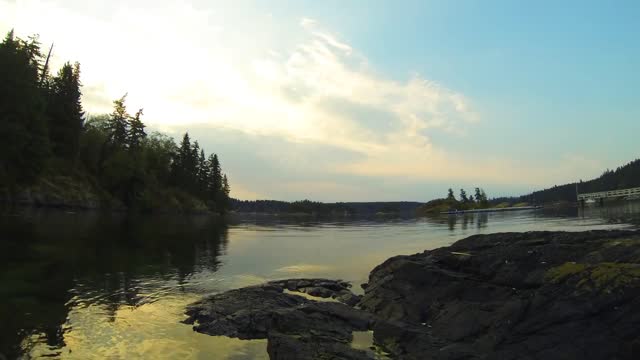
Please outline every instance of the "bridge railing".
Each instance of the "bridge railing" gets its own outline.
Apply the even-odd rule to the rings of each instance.
[[[640,187],[635,188],[631,188],[618,190],[614,190],[598,192],[590,193],[578,194],[578,201],[593,199],[601,199],[615,197],[640,196]]]

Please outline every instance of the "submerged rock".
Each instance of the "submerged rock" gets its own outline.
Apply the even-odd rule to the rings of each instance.
[[[392,358],[405,359],[640,359],[640,233],[631,231],[592,231],[575,233],[557,232],[508,233],[471,236],[450,246],[408,256],[393,257],[371,271],[362,299],[351,292],[346,282],[321,279],[297,279],[276,281],[214,295],[189,306],[187,323],[193,324],[196,331],[212,335],[222,335],[246,339],[267,338],[270,359],[370,359],[374,353],[354,349],[349,345],[354,331],[373,330],[374,343]],[[338,300],[342,302],[318,302],[283,290]]]

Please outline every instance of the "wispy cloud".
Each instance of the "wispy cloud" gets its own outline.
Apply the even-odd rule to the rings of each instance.
[[[496,182],[523,179],[531,174],[508,171],[513,162],[502,159],[486,159],[479,166],[472,156],[462,156],[433,142],[435,134],[444,133],[461,138],[478,124],[480,117],[471,100],[462,93],[407,69],[406,79],[394,79],[382,74],[358,48],[314,19],[289,19],[295,33],[290,44],[260,42],[248,37],[243,41],[234,33],[250,30],[233,28],[234,19],[224,19],[227,14],[199,9],[188,2],[173,0],[114,2],[107,7],[91,8],[81,1],[24,0],[16,3],[1,0],[0,29],[16,28],[21,35],[38,32],[46,44],[56,40],[55,65],[70,58],[82,63],[85,108],[92,113],[109,111],[110,101],[128,91],[131,107],[144,106],[146,121],[153,127],[167,130],[191,128],[226,129],[246,136],[237,146],[255,146],[255,139],[277,138],[283,140],[277,154],[261,155],[263,161],[272,161],[263,176],[277,167],[290,175],[309,170],[306,161],[295,158],[290,149],[295,144],[304,144],[305,155],[328,153],[327,158],[312,164],[333,177],[316,180],[299,178],[277,184],[302,193],[311,186],[315,191],[354,192],[354,182],[342,183],[341,176],[406,178],[416,180],[470,179]],[[269,189],[234,179],[247,197],[270,197]],[[249,33],[257,36],[270,30],[266,26]],[[219,140],[210,139],[211,147],[219,146]],[[367,190],[359,189],[363,199]]]

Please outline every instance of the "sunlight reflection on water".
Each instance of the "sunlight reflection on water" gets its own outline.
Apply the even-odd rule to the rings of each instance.
[[[1,228],[14,242],[6,242],[2,250],[4,264],[13,264],[0,272],[3,287],[2,306],[2,353],[18,356],[21,352],[35,358],[47,356],[69,359],[202,358],[231,359],[266,359],[266,340],[244,341],[195,333],[189,325],[182,324],[185,306],[207,294],[278,279],[294,277],[327,277],[351,281],[356,292],[362,292],[359,285],[366,282],[369,270],[391,256],[414,253],[446,245],[472,234],[510,231],[553,230],[574,231],[592,229],[625,228],[638,219],[640,208],[624,204],[623,209],[588,209],[566,213],[520,212],[410,219],[320,220],[245,218],[230,224],[222,224],[208,218],[110,217],[75,214],[42,214],[2,218]],[[358,334],[357,343],[367,343],[367,334]]]

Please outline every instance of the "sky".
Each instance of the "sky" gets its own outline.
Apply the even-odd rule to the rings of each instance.
[[[640,1],[393,1],[127,0],[93,1],[81,0],[0,0],[0,31],[5,33],[13,28],[20,37],[38,33],[44,48],[54,43],[52,64],[55,69],[67,61],[81,62],[84,109],[90,114],[109,113],[114,100],[126,93],[129,109],[144,108],[144,120],[149,129],[165,132],[177,139],[186,131],[208,152],[217,153],[229,178],[233,197],[244,199],[355,201],[428,200],[446,195],[447,189],[483,187],[490,196],[520,195],[541,188],[594,177],[639,157],[640,109]]]

